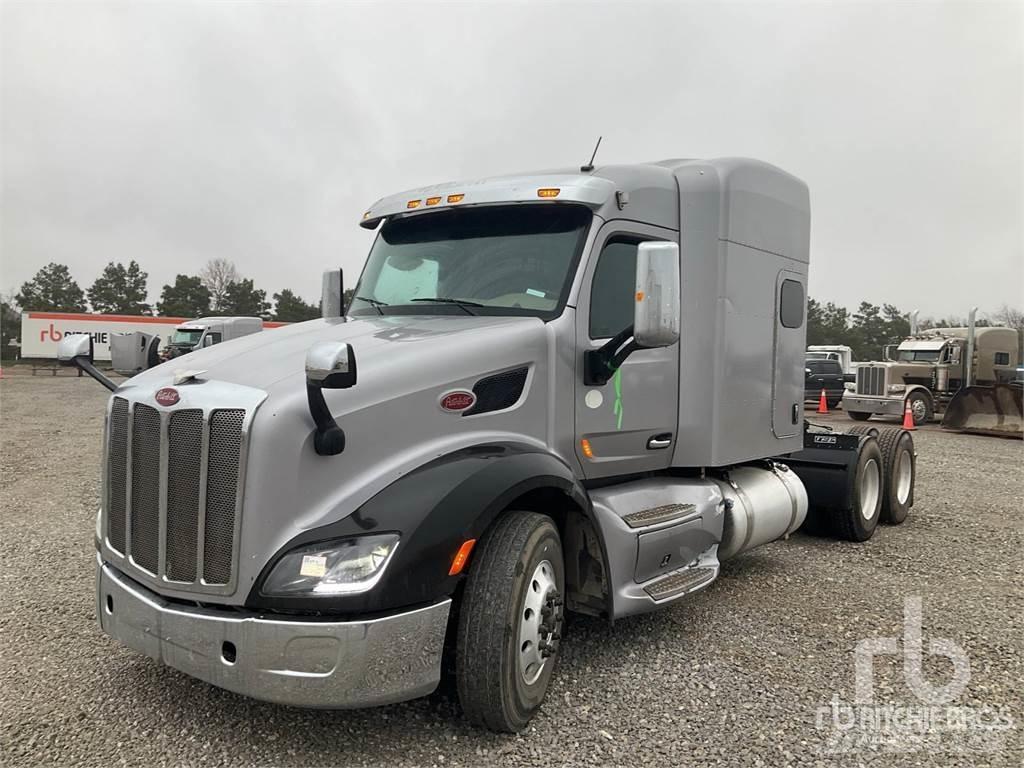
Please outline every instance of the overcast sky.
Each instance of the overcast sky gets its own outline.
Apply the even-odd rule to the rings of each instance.
[[[2,195],[0,291],[14,291],[48,261],[66,263],[84,290],[108,261],[138,260],[148,273],[151,301],[177,272],[197,273],[208,259],[226,256],[270,295],[286,286],[316,301],[322,269],[341,264],[352,286],[373,236],[356,225],[362,212],[377,198],[406,188],[462,178],[581,164],[603,133],[599,164],[681,157],[752,156],[778,165],[809,182],[812,203],[811,296],[853,307],[862,299],[936,315],[965,314],[969,306],[1024,305],[1023,3],[641,4],[462,3],[454,4],[22,3],[2,2]]]

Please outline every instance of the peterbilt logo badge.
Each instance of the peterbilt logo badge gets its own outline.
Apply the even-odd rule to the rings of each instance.
[[[448,393],[441,398],[440,403],[440,407],[444,410],[450,412],[461,412],[467,410],[473,406],[476,401],[476,397],[472,392],[466,391],[456,391]]]
[[[158,390],[155,394],[155,401],[162,406],[172,406],[178,403],[180,398],[178,391],[173,388],[168,387]]]

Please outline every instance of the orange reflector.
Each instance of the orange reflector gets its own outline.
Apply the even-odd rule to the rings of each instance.
[[[429,206],[437,205],[441,200],[440,195],[435,197],[430,197],[426,199],[426,205]]]
[[[468,539],[461,545],[452,562],[449,572],[450,576],[458,575],[463,569],[476,542],[476,539]]]
[[[589,440],[585,439],[581,439],[581,447],[582,451],[587,458],[593,458],[594,454]]]
[[[408,209],[414,209],[420,206],[421,200],[412,200],[408,201],[407,206]]]
[[[643,291],[637,291],[636,294],[636,301],[641,303],[644,299],[645,295]]]
[[[451,204],[461,202],[464,198],[464,194],[461,193],[457,194],[447,195],[447,203]]]
[[[538,197],[543,198],[553,198],[558,196],[560,189],[558,188],[540,188],[537,192]]]

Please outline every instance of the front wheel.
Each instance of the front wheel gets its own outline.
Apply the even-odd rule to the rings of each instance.
[[[910,409],[915,426],[920,426],[930,422],[934,416],[931,400],[927,395],[918,390],[913,392],[907,397],[906,402]]]
[[[497,731],[516,733],[524,729],[543,701],[556,661],[563,621],[564,569],[560,536],[551,518],[531,512],[516,511],[507,513],[488,530],[478,546],[462,597],[457,634],[455,672],[459,699],[466,717],[473,723]]]

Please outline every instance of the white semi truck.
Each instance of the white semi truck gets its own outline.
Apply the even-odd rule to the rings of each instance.
[[[204,349],[143,372],[117,387],[91,365],[88,338],[69,339],[61,355],[114,389],[107,408],[101,508],[96,522],[97,608],[102,629],[115,640],[202,680],[253,697],[298,706],[341,708],[386,704],[427,694],[452,673],[465,717],[491,729],[520,732],[543,703],[562,643],[565,610],[616,620],[673,606],[715,583],[721,562],[805,527],[854,542],[871,538],[879,522],[900,523],[913,503],[914,453],[911,434],[893,428],[852,435],[808,428],[803,417],[809,191],[797,178],[757,160],[679,160],[522,174],[415,189],[371,204],[360,224],[378,232],[349,307],[340,311],[340,274],[327,275],[323,318]]]

